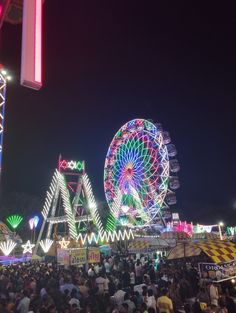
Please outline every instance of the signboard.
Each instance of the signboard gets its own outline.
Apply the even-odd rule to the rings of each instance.
[[[199,270],[201,278],[210,279],[211,279],[218,282],[230,279],[236,276],[236,260],[233,260],[233,261],[221,263],[222,264],[208,263],[198,263]]]
[[[57,249],[57,262],[61,265],[69,265],[70,261],[69,263],[70,259],[69,250],[61,249]]]
[[[70,265],[82,265],[86,263],[86,249],[76,249],[70,251]],[[100,252],[99,248],[89,248],[88,253],[88,263],[99,263],[100,261]]]

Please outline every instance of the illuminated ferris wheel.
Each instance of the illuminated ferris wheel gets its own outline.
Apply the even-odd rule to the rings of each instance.
[[[160,224],[165,225],[168,218],[170,217],[169,206],[176,203],[175,191],[179,186],[179,181],[176,175],[180,168],[177,159],[175,159],[177,152],[175,147],[172,143],[168,132],[163,131],[161,124],[154,124],[148,120],[140,119],[134,119],[122,126],[115,135],[111,143],[106,156],[104,172],[104,188],[107,201],[112,214],[121,224],[130,226],[141,225]]]

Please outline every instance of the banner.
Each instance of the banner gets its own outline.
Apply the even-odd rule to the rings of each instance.
[[[69,265],[70,262],[68,261],[70,261],[69,250],[61,249],[57,249],[57,262],[61,265]]]
[[[70,251],[70,264],[73,265],[82,265],[86,263],[86,249],[76,249]],[[88,263],[99,263],[100,261],[100,252],[99,248],[89,248],[88,251]]]
[[[202,278],[211,279],[218,282],[230,279],[236,276],[236,260],[233,260],[233,261],[221,263],[222,264],[208,263],[198,263],[199,270],[201,277]]]

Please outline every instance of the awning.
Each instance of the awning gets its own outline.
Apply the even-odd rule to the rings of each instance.
[[[215,241],[209,241],[196,243],[197,246],[202,249],[202,251],[206,254],[212,259],[214,263],[228,262],[234,260],[236,260],[236,244],[233,243],[229,241],[221,241],[219,240]]]
[[[182,243],[178,244],[177,246],[172,249],[168,257],[169,260],[187,257],[198,256],[202,252],[203,252],[211,258],[214,263],[218,263],[227,262],[234,260],[236,260],[236,244],[233,243],[229,241],[222,241],[219,240],[215,241],[210,241],[191,243],[190,242]]]
[[[187,233],[183,232],[164,232],[161,234],[161,238],[164,239],[171,239],[182,240],[189,239],[190,237]]]
[[[130,253],[135,253],[146,252],[148,250],[149,246],[149,242],[148,242],[144,240],[142,241],[143,240],[139,240],[137,241],[133,241],[129,244],[128,249]]]
[[[175,247],[173,248],[168,256],[168,260],[178,259],[180,258],[197,256],[200,255],[201,251],[201,249],[194,244],[190,243],[180,243]]]

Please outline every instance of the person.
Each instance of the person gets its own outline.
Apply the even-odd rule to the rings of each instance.
[[[100,276],[96,278],[96,284],[98,288],[98,293],[103,295],[105,290],[105,286],[106,280],[101,274]]]
[[[128,306],[128,313],[133,313],[134,309],[136,308],[134,302],[130,300],[130,295],[129,293],[125,293],[124,298],[124,304],[125,302]]]
[[[139,259],[138,259],[135,265],[135,271],[136,281],[136,285],[138,285],[142,283],[142,266]]]
[[[115,303],[118,306],[120,306],[124,301],[125,290],[124,292],[121,288],[122,287],[121,284],[118,284],[118,290],[116,292],[113,297],[114,297]]]
[[[154,296],[153,291],[152,289],[148,289],[147,294],[147,307],[149,308],[153,308],[156,313],[156,311],[157,305],[156,300]]]
[[[220,297],[219,302],[219,307],[217,311],[217,313],[228,313],[228,311],[226,307],[226,305],[222,297],[221,299]]]
[[[157,300],[157,308],[158,308],[160,313],[172,313],[173,311],[173,304],[171,299],[167,296],[168,292],[168,289],[166,288],[164,288],[161,293],[162,295]]]
[[[196,302],[194,302],[192,309],[193,313],[203,313],[202,309],[201,308],[200,304],[197,300]]]
[[[198,295],[197,293],[196,299],[201,303],[206,303],[208,306],[210,303],[210,301],[209,294],[205,288],[201,287],[200,288]]]
[[[210,285],[209,291],[210,295],[210,301],[212,306],[216,306],[217,308],[218,304],[219,294],[217,286],[218,285],[214,282],[213,281]]]
[[[20,301],[17,307],[17,311],[19,311],[19,313],[28,313],[29,309],[30,300],[28,296],[28,292],[29,291],[25,290],[23,292],[23,297]]]

